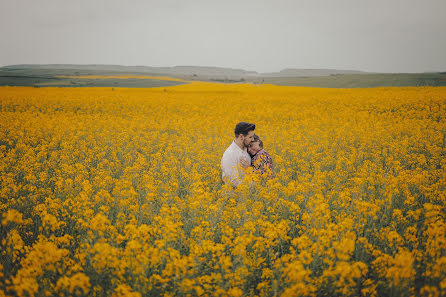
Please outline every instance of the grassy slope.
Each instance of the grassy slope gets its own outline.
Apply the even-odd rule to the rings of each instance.
[[[88,79],[66,78],[61,78],[56,76],[85,75],[116,75],[116,72],[89,70],[67,69],[23,69],[5,70],[0,68],[0,86],[24,86],[45,87],[49,86],[54,87],[130,87],[128,88],[141,87],[145,88],[152,87],[174,86],[184,83],[182,82],[153,79],[139,79],[135,78],[125,79]],[[147,76],[147,73],[118,73],[119,75],[138,74]]]
[[[326,87],[331,88],[364,88],[371,87],[400,86],[446,86],[446,74],[435,73],[431,74],[427,73],[422,73],[420,74],[364,74],[342,75],[338,75],[315,77],[274,78],[258,78],[247,80],[256,83],[260,83],[290,86]]]
[[[219,82],[236,82],[259,83],[289,86],[325,87],[332,88],[360,88],[390,86],[446,86],[446,73],[419,73],[409,74],[399,73],[397,74],[348,74],[312,77],[255,77],[249,76],[243,77],[225,77],[197,75],[181,75],[175,76],[188,80],[197,80]],[[151,74],[144,72],[122,72],[88,69],[56,69],[34,68],[16,68],[10,69],[4,68],[0,68],[0,85],[19,86],[30,86],[41,87],[48,86],[71,87],[154,87],[171,86],[181,84],[181,82],[176,82],[151,79],[100,79],[96,80],[65,78],[59,78],[55,76],[72,75],[123,75],[130,74],[141,75],[160,76],[160,74]]]

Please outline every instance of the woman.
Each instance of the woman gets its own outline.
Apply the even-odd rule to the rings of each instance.
[[[258,135],[254,134],[253,140],[249,146],[248,151],[251,156],[251,165],[254,169],[254,171],[258,172],[262,175],[266,173],[270,177],[272,176],[273,164],[272,159],[268,152],[264,150],[262,141]]]

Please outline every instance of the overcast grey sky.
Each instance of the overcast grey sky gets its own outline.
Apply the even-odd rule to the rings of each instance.
[[[16,64],[104,64],[166,66],[187,65],[228,67],[263,72],[279,71],[284,68],[322,68],[359,70],[379,72],[407,72],[446,71],[446,0],[294,0],[227,0],[223,1],[201,0],[145,0],[0,0],[0,66]]]

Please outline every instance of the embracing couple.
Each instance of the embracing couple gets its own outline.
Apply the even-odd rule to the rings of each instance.
[[[236,125],[234,132],[236,137],[224,153],[221,161],[222,177],[225,183],[237,187],[243,180],[245,170],[252,166],[254,171],[260,174],[265,174],[271,177],[273,166],[271,157],[263,148],[263,143],[259,136],[254,133],[255,128],[255,124],[245,122],[241,122]]]

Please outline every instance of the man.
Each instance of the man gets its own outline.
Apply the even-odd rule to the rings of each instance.
[[[244,170],[251,165],[251,158],[247,151],[247,147],[252,143],[255,128],[255,124],[245,122],[241,122],[236,125],[234,132],[235,134],[235,138],[229,147],[225,151],[221,160],[222,176],[223,179],[226,184],[230,184],[234,187],[237,187],[242,182],[244,175]]]
[[[273,164],[272,159],[268,152],[265,151],[263,147],[263,142],[258,135],[254,134],[253,136],[253,140],[249,146],[248,151],[251,157],[252,157],[251,162],[252,167],[253,166],[254,170],[262,174],[266,173],[270,178],[272,175]]]

